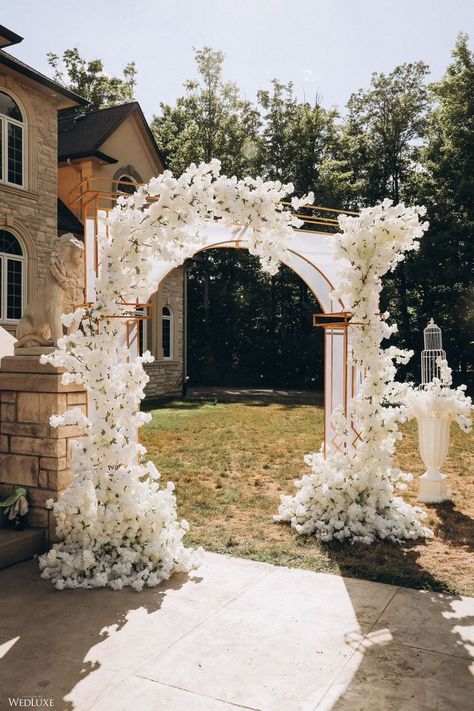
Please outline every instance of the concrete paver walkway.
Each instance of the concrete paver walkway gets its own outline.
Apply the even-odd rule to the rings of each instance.
[[[461,598],[287,568],[206,553],[201,567],[190,576],[177,576],[158,588],[135,593],[130,590],[57,591],[39,577],[36,563],[32,561],[0,572],[0,709],[13,708],[10,700],[24,696],[53,701],[55,709],[107,711],[235,711],[245,709],[268,711],[463,711],[472,708],[474,685],[471,654],[474,650],[474,598]]]

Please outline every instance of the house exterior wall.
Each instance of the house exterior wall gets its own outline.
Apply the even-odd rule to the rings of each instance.
[[[16,98],[26,118],[26,148],[27,156],[25,188],[8,186],[0,182],[0,229],[10,230],[21,242],[27,261],[24,295],[24,306],[32,298],[47,269],[50,251],[57,234],[57,103],[48,92],[41,87],[24,82],[3,68],[0,72],[0,90],[5,90]],[[0,322],[9,332],[14,333],[16,326],[16,322]]]
[[[148,348],[155,357],[155,362],[144,367],[150,379],[145,391],[147,397],[158,397],[181,396],[183,392],[185,373],[185,330],[184,326],[185,318],[185,267],[178,267],[169,274],[163,281],[152,299],[152,315],[151,324],[148,328]],[[172,339],[173,339],[172,358],[168,360],[163,358],[162,338],[162,308],[165,306],[169,307],[173,316]]]

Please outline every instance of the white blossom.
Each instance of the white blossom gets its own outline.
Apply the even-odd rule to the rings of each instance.
[[[150,353],[132,358],[125,344],[125,323],[130,303],[142,302],[153,294],[159,285],[151,277],[153,263],[159,260],[180,264],[203,246],[202,228],[210,221],[218,221],[232,228],[247,228],[249,251],[259,258],[263,269],[273,275],[286,255],[295,227],[303,223],[282,207],[281,202],[294,187],[252,178],[238,179],[221,176],[218,160],[207,164],[193,165],[177,179],[168,170],[129,196],[120,196],[108,220],[108,237],[101,234],[98,238],[100,273],[96,281],[96,302],[88,309],[81,309],[66,318],[65,324],[81,323],[80,329],[61,338],[56,351],[40,360],[65,369],[61,379],[64,384],[77,383],[87,389],[90,411],[87,418],[78,408],[50,418],[53,426],[75,424],[85,428],[85,436],[75,441],[72,453],[73,481],[53,505],[59,542],[39,560],[45,577],[51,579],[57,588],[110,586],[114,591],[130,585],[135,590],[156,585],[176,572],[186,572],[199,563],[199,552],[187,549],[182,543],[188,524],[178,520],[173,485],[161,486],[159,473],[151,462],[143,461],[147,450],[137,442],[137,430],[150,416],[138,410],[148,378],[142,365],[152,360]]]
[[[387,323],[388,314],[379,314],[379,299],[382,286],[381,278],[386,272],[394,269],[406,252],[418,249],[418,242],[428,225],[419,220],[425,213],[424,208],[395,205],[386,200],[378,206],[362,210],[358,217],[340,216],[339,221],[342,233],[335,237],[334,256],[340,262],[339,287],[334,296],[344,301],[355,325],[349,328],[352,363],[363,373],[363,380],[358,392],[349,404],[347,416],[341,409],[334,413],[333,423],[339,437],[347,446],[343,453],[335,452],[325,459],[321,453],[305,456],[305,462],[311,471],[296,482],[297,493],[293,496],[283,496],[276,520],[289,522],[301,534],[314,535],[322,541],[341,540],[370,543],[377,539],[397,541],[433,535],[422,523],[426,515],[421,508],[407,504],[396,492],[404,488],[412,476],[393,467],[392,461],[397,441],[402,437],[397,425],[406,419],[407,409],[402,403],[407,387],[395,381],[396,363],[407,361],[411,354],[393,347],[382,349],[382,341],[396,330]],[[352,449],[350,438],[355,436],[351,428],[351,422],[360,436]]]

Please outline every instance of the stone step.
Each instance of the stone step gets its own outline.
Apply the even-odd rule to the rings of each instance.
[[[0,530],[0,569],[2,569],[31,558],[36,555],[44,552],[45,548],[45,530],[37,528],[26,528],[21,531],[17,531],[3,527]]]

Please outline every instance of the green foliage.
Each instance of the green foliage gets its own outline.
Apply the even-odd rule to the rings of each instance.
[[[432,316],[444,330],[445,345],[456,380],[470,382],[474,368],[469,350],[474,337],[472,329],[472,284],[474,205],[474,59],[466,35],[459,35],[452,61],[440,83],[427,85],[428,66],[422,62],[402,64],[389,73],[373,73],[368,89],[360,89],[350,97],[344,117],[335,110],[297,99],[292,84],[273,80],[269,89],[259,91],[255,105],[241,99],[237,85],[223,81],[223,53],[207,48],[195,52],[199,78],[185,83],[185,93],[174,106],[162,105],[162,113],[152,121],[156,138],[173,171],[179,173],[190,163],[217,157],[222,161],[224,172],[241,176],[245,173],[261,174],[264,178],[293,182],[297,194],[313,190],[318,204],[354,209],[388,198],[427,205],[431,227],[418,254],[413,254],[385,279],[382,308],[388,309],[399,324],[398,344],[417,351],[404,375],[418,378],[418,354],[422,347],[422,330]],[[216,250],[198,255],[189,270],[189,371],[193,382],[305,387],[322,386],[322,341],[311,327],[311,313],[320,308],[296,275],[285,269],[273,280],[261,275],[255,262],[247,253]]]
[[[225,82],[222,77],[224,54],[207,47],[194,52],[199,78],[184,83],[185,94],[178,99],[174,107],[161,103],[161,115],[153,118],[151,126],[158,144],[170,169],[178,175],[192,162],[208,161],[217,156],[221,161],[223,172],[241,177],[244,173],[259,173],[260,167],[256,159],[260,152],[259,145],[260,141],[259,130],[260,119],[258,113],[251,103],[241,98],[237,86],[231,82]]]
[[[64,50],[62,57],[52,52],[47,53],[48,63],[54,72],[53,79],[90,102],[83,110],[87,112],[132,101],[134,97],[134,91],[136,83],[136,67],[134,62],[130,62],[123,68],[123,77],[110,77],[105,73],[102,59],[85,60],[80,54],[77,48]]]
[[[197,383],[253,386],[258,387],[291,387],[322,388],[323,360],[322,335],[319,329],[313,329],[311,314],[320,309],[309,289],[291,270],[282,266],[277,275],[272,278],[262,273],[255,257],[243,250],[217,249],[200,253],[188,266],[188,301],[189,305],[188,346],[190,355],[188,369],[191,384]]]

